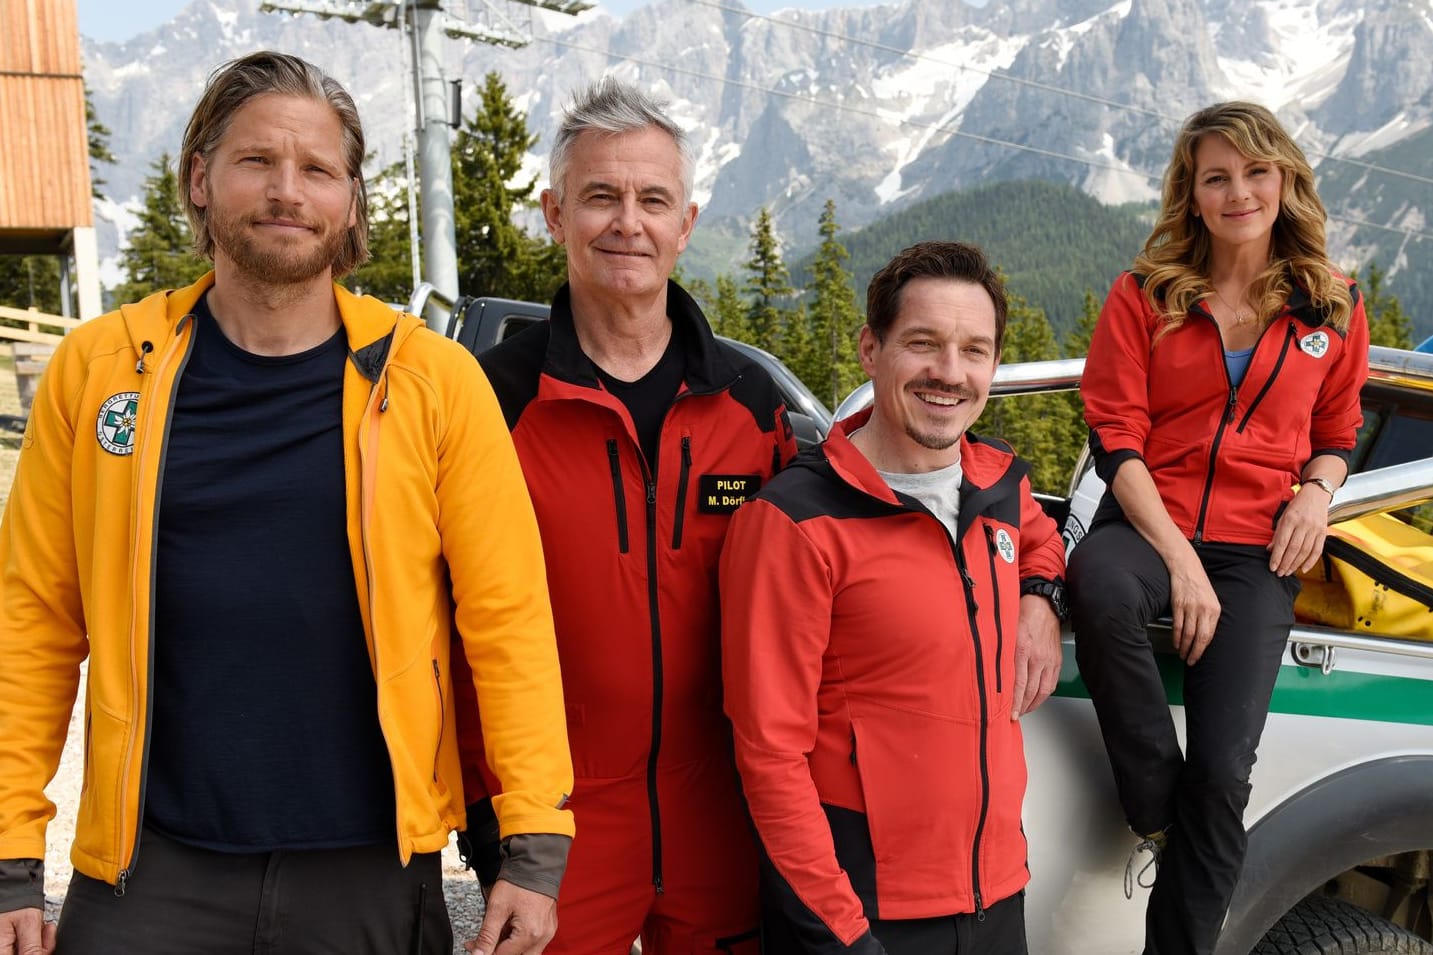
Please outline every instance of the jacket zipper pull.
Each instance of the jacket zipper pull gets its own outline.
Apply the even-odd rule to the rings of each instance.
[[[1226,423],[1233,423],[1235,416],[1235,410],[1237,402],[1237,388],[1230,387],[1226,415]]]
[[[978,603],[974,597],[975,583],[973,578],[964,567],[960,567],[960,574],[965,585],[969,601],[971,613],[978,614],[979,610]]]
[[[131,875],[131,871],[128,867],[120,871],[113,892],[115,898],[122,898],[126,895],[127,882]]]
[[[649,505],[655,505],[656,501],[656,485],[654,480],[648,480],[646,483],[646,503]]]

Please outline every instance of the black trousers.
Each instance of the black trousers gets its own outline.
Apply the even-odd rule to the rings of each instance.
[[[313,955],[326,952],[335,955],[450,955],[453,949],[452,930],[443,894],[439,853],[415,855],[405,869],[400,864],[396,846],[237,854],[194,848],[145,828],[136,867],[121,898],[113,886],[75,872],[58,923],[57,955]]]
[[[1024,893],[1020,892],[989,907],[982,915],[964,914],[922,919],[892,920],[874,920],[871,924],[872,935],[888,955],[1028,955],[1024,914]],[[763,916],[762,955],[802,955],[809,950],[797,939],[783,916],[768,910]]]
[[[1077,663],[1093,700],[1126,818],[1134,832],[1147,835],[1168,829],[1168,839],[1146,913],[1146,955],[1206,955],[1214,949],[1248,845],[1242,817],[1250,794],[1249,780],[1289,631],[1299,584],[1296,577],[1279,578],[1268,570],[1268,552],[1261,546],[1205,543],[1196,549],[1222,607],[1215,635],[1197,665],[1182,668],[1187,748],[1181,753],[1161,676],[1146,630],[1147,623],[1170,612],[1170,581],[1165,565],[1153,548],[1127,523],[1116,521],[1097,525],[1072,552],[1068,572]]]
[[[1024,916],[1024,896],[1022,892],[996,903],[985,910],[982,917],[966,914],[924,919],[898,920],[875,920],[871,926],[872,934],[881,944],[888,955],[1028,955]]]

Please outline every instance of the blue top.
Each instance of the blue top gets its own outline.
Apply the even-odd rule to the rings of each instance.
[[[1238,387],[1246,373],[1255,347],[1249,348],[1237,351],[1225,350],[1224,357],[1230,380],[1234,386]]]

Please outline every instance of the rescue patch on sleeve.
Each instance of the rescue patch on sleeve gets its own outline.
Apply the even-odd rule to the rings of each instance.
[[[1001,558],[1008,564],[1014,563],[1015,557],[1015,545],[1011,536],[1006,529],[1002,528],[995,533],[994,545]]]
[[[1310,333],[1299,340],[1299,348],[1312,357],[1318,359],[1322,358],[1329,348],[1330,340],[1327,333],[1321,330]]]
[[[699,476],[698,510],[703,513],[732,513],[739,506],[758,492],[761,486],[761,476],[757,474],[704,474]]]

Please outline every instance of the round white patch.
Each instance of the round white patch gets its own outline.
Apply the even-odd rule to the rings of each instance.
[[[122,456],[133,454],[139,392],[124,392],[110,396],[101,406],[96,421],[96,434],[99,444],[110,453]]]
[[[1328,350],[1330,342],[1329,335],[1323,331],[1315,331],[1303,337],[1299,342],[1299,346],[1303,352],[1317,359],[1322,358]]]
[[[995,545],[998,552],[1002,558],[1006,563],[1013,563],[1015,559],[1015,546],[1009,533],[1003,529],[999,529],[995,536]]]

